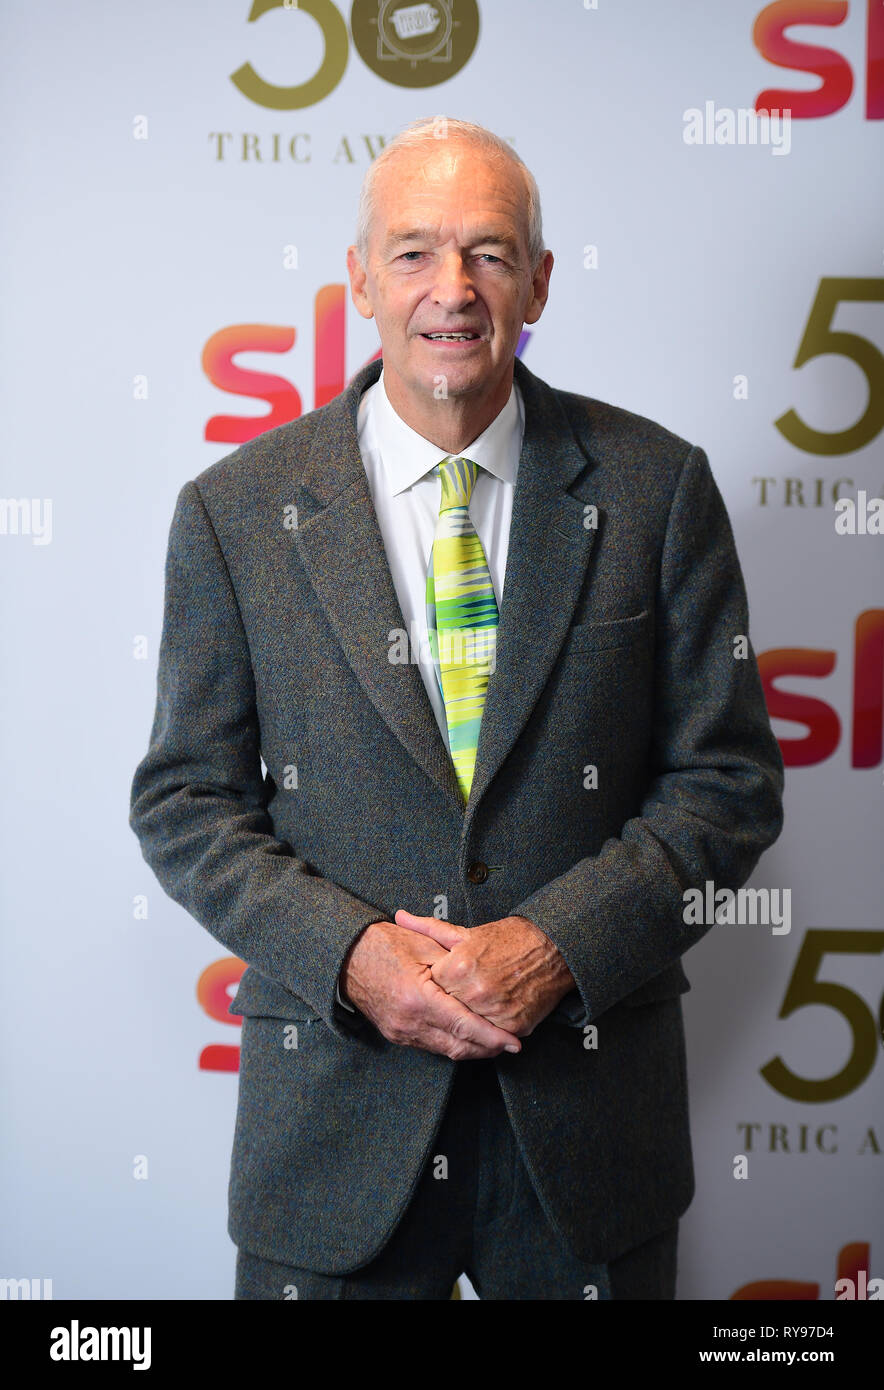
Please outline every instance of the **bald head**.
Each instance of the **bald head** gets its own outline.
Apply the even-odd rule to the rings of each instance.
[[[431,169],[438,175],[454,171],[458,154],[470,149],[476,158],[497,171],[500,178],[510,175],[513,201],[518,204],[526,254],[531,268],[535,268],[544,251],[539,190],[531,172],[507,142],[485,127],[443,116],[419,120],[406,127],[386,145],[367,170],[360,191],[355,243],[361,260],[365,263],[376,224],[377,207],[382,194],[386,203],[401,187],[418,182]]]

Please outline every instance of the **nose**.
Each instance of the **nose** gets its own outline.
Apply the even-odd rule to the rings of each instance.
[[[476,295],[471,280],[469,270],[460,252],[453,251],[441,258],[433,290],[434,302],[451,311],[455,311],[475,301]]]

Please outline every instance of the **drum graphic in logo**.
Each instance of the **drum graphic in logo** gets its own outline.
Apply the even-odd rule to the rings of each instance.
[[[351,33],[358,52],[368,67],[384,80],[403,87],[420,88],[437,85],[449,79],[462,69],[472,55],[478,39],[479,17],[476,0],[428,0],[424,3],[405,3],[401,0],[354,0],[351,16]]]

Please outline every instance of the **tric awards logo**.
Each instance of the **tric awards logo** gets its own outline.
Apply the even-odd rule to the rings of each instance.
[[[350,36],[362,61],[382,80],[407,89],[437,86],[457,74],[471,58],[479,38],[479,14],[476,0],[434,0],[430,3],[407,4],[399,0],[354,0],[349,24],[332,0],[253,0],[247,22],[254,23],[272,10],[281,9],[309,17],[321,29],[324,53],[318,69],[306,80],[291,86],[270,83],[248,61],[229,75],[232,82],[247,99],[265,108],[279,110],[299,110],[318,104],[336,90],[348,64]]]

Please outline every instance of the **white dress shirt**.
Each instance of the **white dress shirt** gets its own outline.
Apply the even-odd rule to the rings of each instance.
[[[428,641],[426,614],[426,581],[441,501],[441,479],[433,470],[447,452],[415,431],[395,412],[385,391],[383,368],[377,381],[361,395],[357,419],[358,441],[395,588],[408,634],[409,654],[417,654],[419,669],[444,742],[448,746],[447,720]],[[505,405],[486,429],[460,452],[480,466],[468,509],[485,552],[499,608],[502,600],[513,499],[524,430],[524,402],[515,381]],[[356,1012],[342,997],[338,984],[337,1002],[350,1012]]]
[[[441,499],[441,479],[433,470],[447,452],[417,432],[396,413],[386,393],[383,369],[378,380],[361,396],[357,420],[358,441],[393,580],[409,639],[409,651],[418,657],[419,669],[443,739],[448,747],[447,719],[428,642],[426,615],[426,582]],[[524,430],[524,403],[515,381],[505,406],[481,434],[459,452],[480,466],[468,512],[483,545],[499,609],[503,592],[513,499]]]

